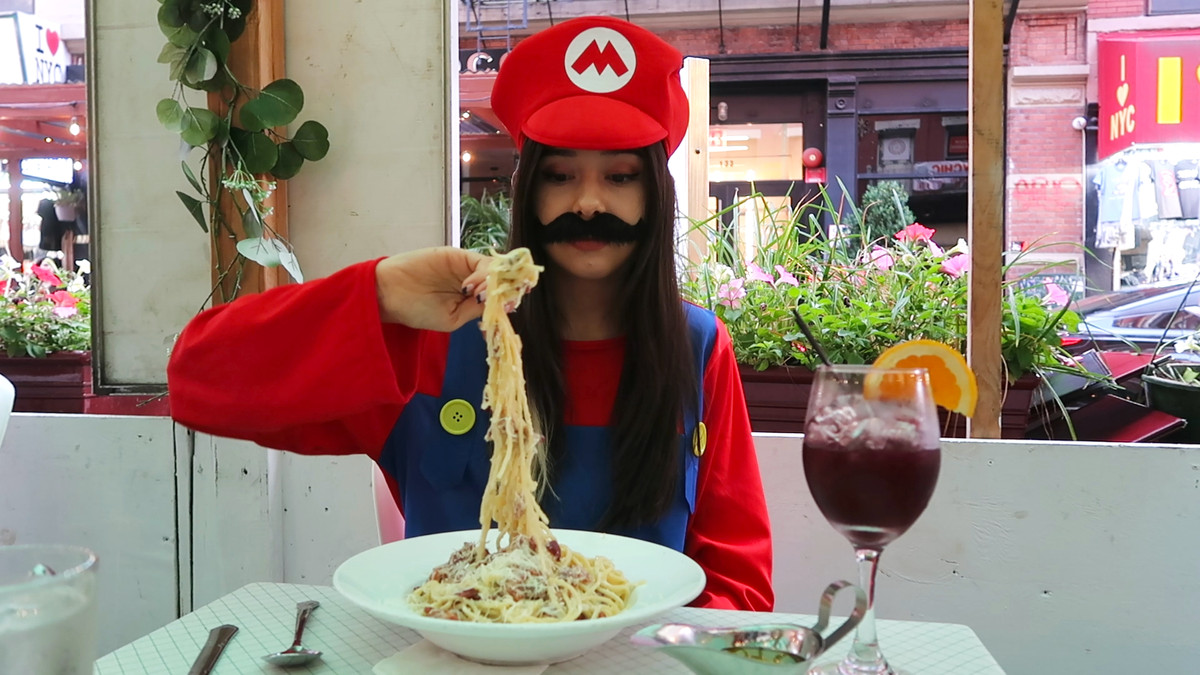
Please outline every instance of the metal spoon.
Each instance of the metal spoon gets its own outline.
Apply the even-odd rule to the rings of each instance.
[[[320,657],[322,652],[315,650],[306,649],[302,646],[301,641],[306,622],[310,615],[320,604],[316,601],[305,601],[297,604],[297,612],[295,634],[293,643],[287,650],[267,655],[261,658],[273,665],[281,667],[292,667],[306,664]]]

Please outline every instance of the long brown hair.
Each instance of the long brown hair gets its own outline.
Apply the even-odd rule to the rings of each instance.
[[[646,211],[641,227],[649,228],[628,262],[618,299],[620,316],[624,317],[625,358],[610,428],[612,440],[612,502],[600,528],[631,527],[656,520],[668,510],[680,482],[679,439],[685,411],[697,409],[699,375],[694,365],[687,324],[676,279],[673,226],[676,206],[675,184],[667,170],[666,150],[661,143],[632,151],[643,159],[642,179],[646,188]],[[565,390],[561,345],[561,314],[544,282],[529,294],[512,318],[526,348],[523,357],[530,402],[549,440],[549,481],[553,480],[556,464],[566,451],[562,433]],[[544,246],[538,242],[536,207],[538,166],[548,146],[526,139],[513,182],[512,223],[509,246],[530,248],[535,262],[546,267],[546,277],[554,278]]]

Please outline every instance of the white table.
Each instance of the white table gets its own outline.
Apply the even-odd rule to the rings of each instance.
[[[321,662],[286,672],[336,674],[370,673],[374,664],[423,639],[416,632],[376,619],[346,600],[330,586],[257,583],[243,587],[97,660],[96,675],[179,675],[186,672],[206,640],[210,629],[228,622],[241,628],[218,662],[213,675],[283,672],[261,661],[261,656],[291,644],[296,603],[309,598],[322,603],[310,618],[304,638],[305,646],[325,652]],[[969,627],[955,624],[878,620],[879,641],[890,661],[913,675],[1004,675],[1001,668]],[[547,667],[546,673],[580,674],[690,673],[683,665],[653,649],[631,645],[628,638],[640,625],[625,630],[614,639],[573,660]],[[647,623],[678,622],[712,626],[730,626],[781,622],[812,626],[816,617],[793,614],[720,611],[682,607]],[[820,661],[842,658],[850,644],[849,636]]]

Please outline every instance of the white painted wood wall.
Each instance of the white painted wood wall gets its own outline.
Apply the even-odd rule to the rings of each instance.
[[[1200,446],[1139,445],[1135,446],[994,441],[945,441],[942,473],[931,505],[916,525],[883,554],[877,604],[880,617],[966,624],[972,627],[1006,671],[1014,674],[1192,672],[1200,650],[1192,632],[1200,623],[1200,541]],[[15,414],[0,450],[0,537],[5,541],[60,541],[92,545],[101,557],[101,610],[121,619],[102,623],[101,652],[106,652],[253,580],[328,584],[338,563],[378,542],[369,461],[364,458],[299,457],[217,437],[193,436],[161,418],[83,417]],[[800,436],[759,434],[756,439],[775,536],[777,609],[812,614],[821,587],[836,578],[856,579],[850,546],[826,524],[809,497],[800,459]]]

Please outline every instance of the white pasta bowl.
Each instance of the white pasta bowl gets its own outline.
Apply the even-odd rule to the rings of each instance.
[[[644,582],[634,590],[631,603],[623,612],[612,617],[556,623],[514,624],[475,623],[427,617],[411,609],[406,601],[411,591],[424,582],[434,567],[443,564],[463,543],[478,541],[478,529],[422,536],[390,543],[357,554],[340,565],[332,576],[335,589],[350,601],[381,620],[410,628],[441,648],[473,661],[506,665],[555,663],[573,658],[615,637],[623,628],[644,623],[665,612],[690,602],[705,588],[704,571],[686,555],[659,545],[617,535],[573,530],[553,530],[553,535],[560,543],[588,557],[605,556],[632,582]]]

